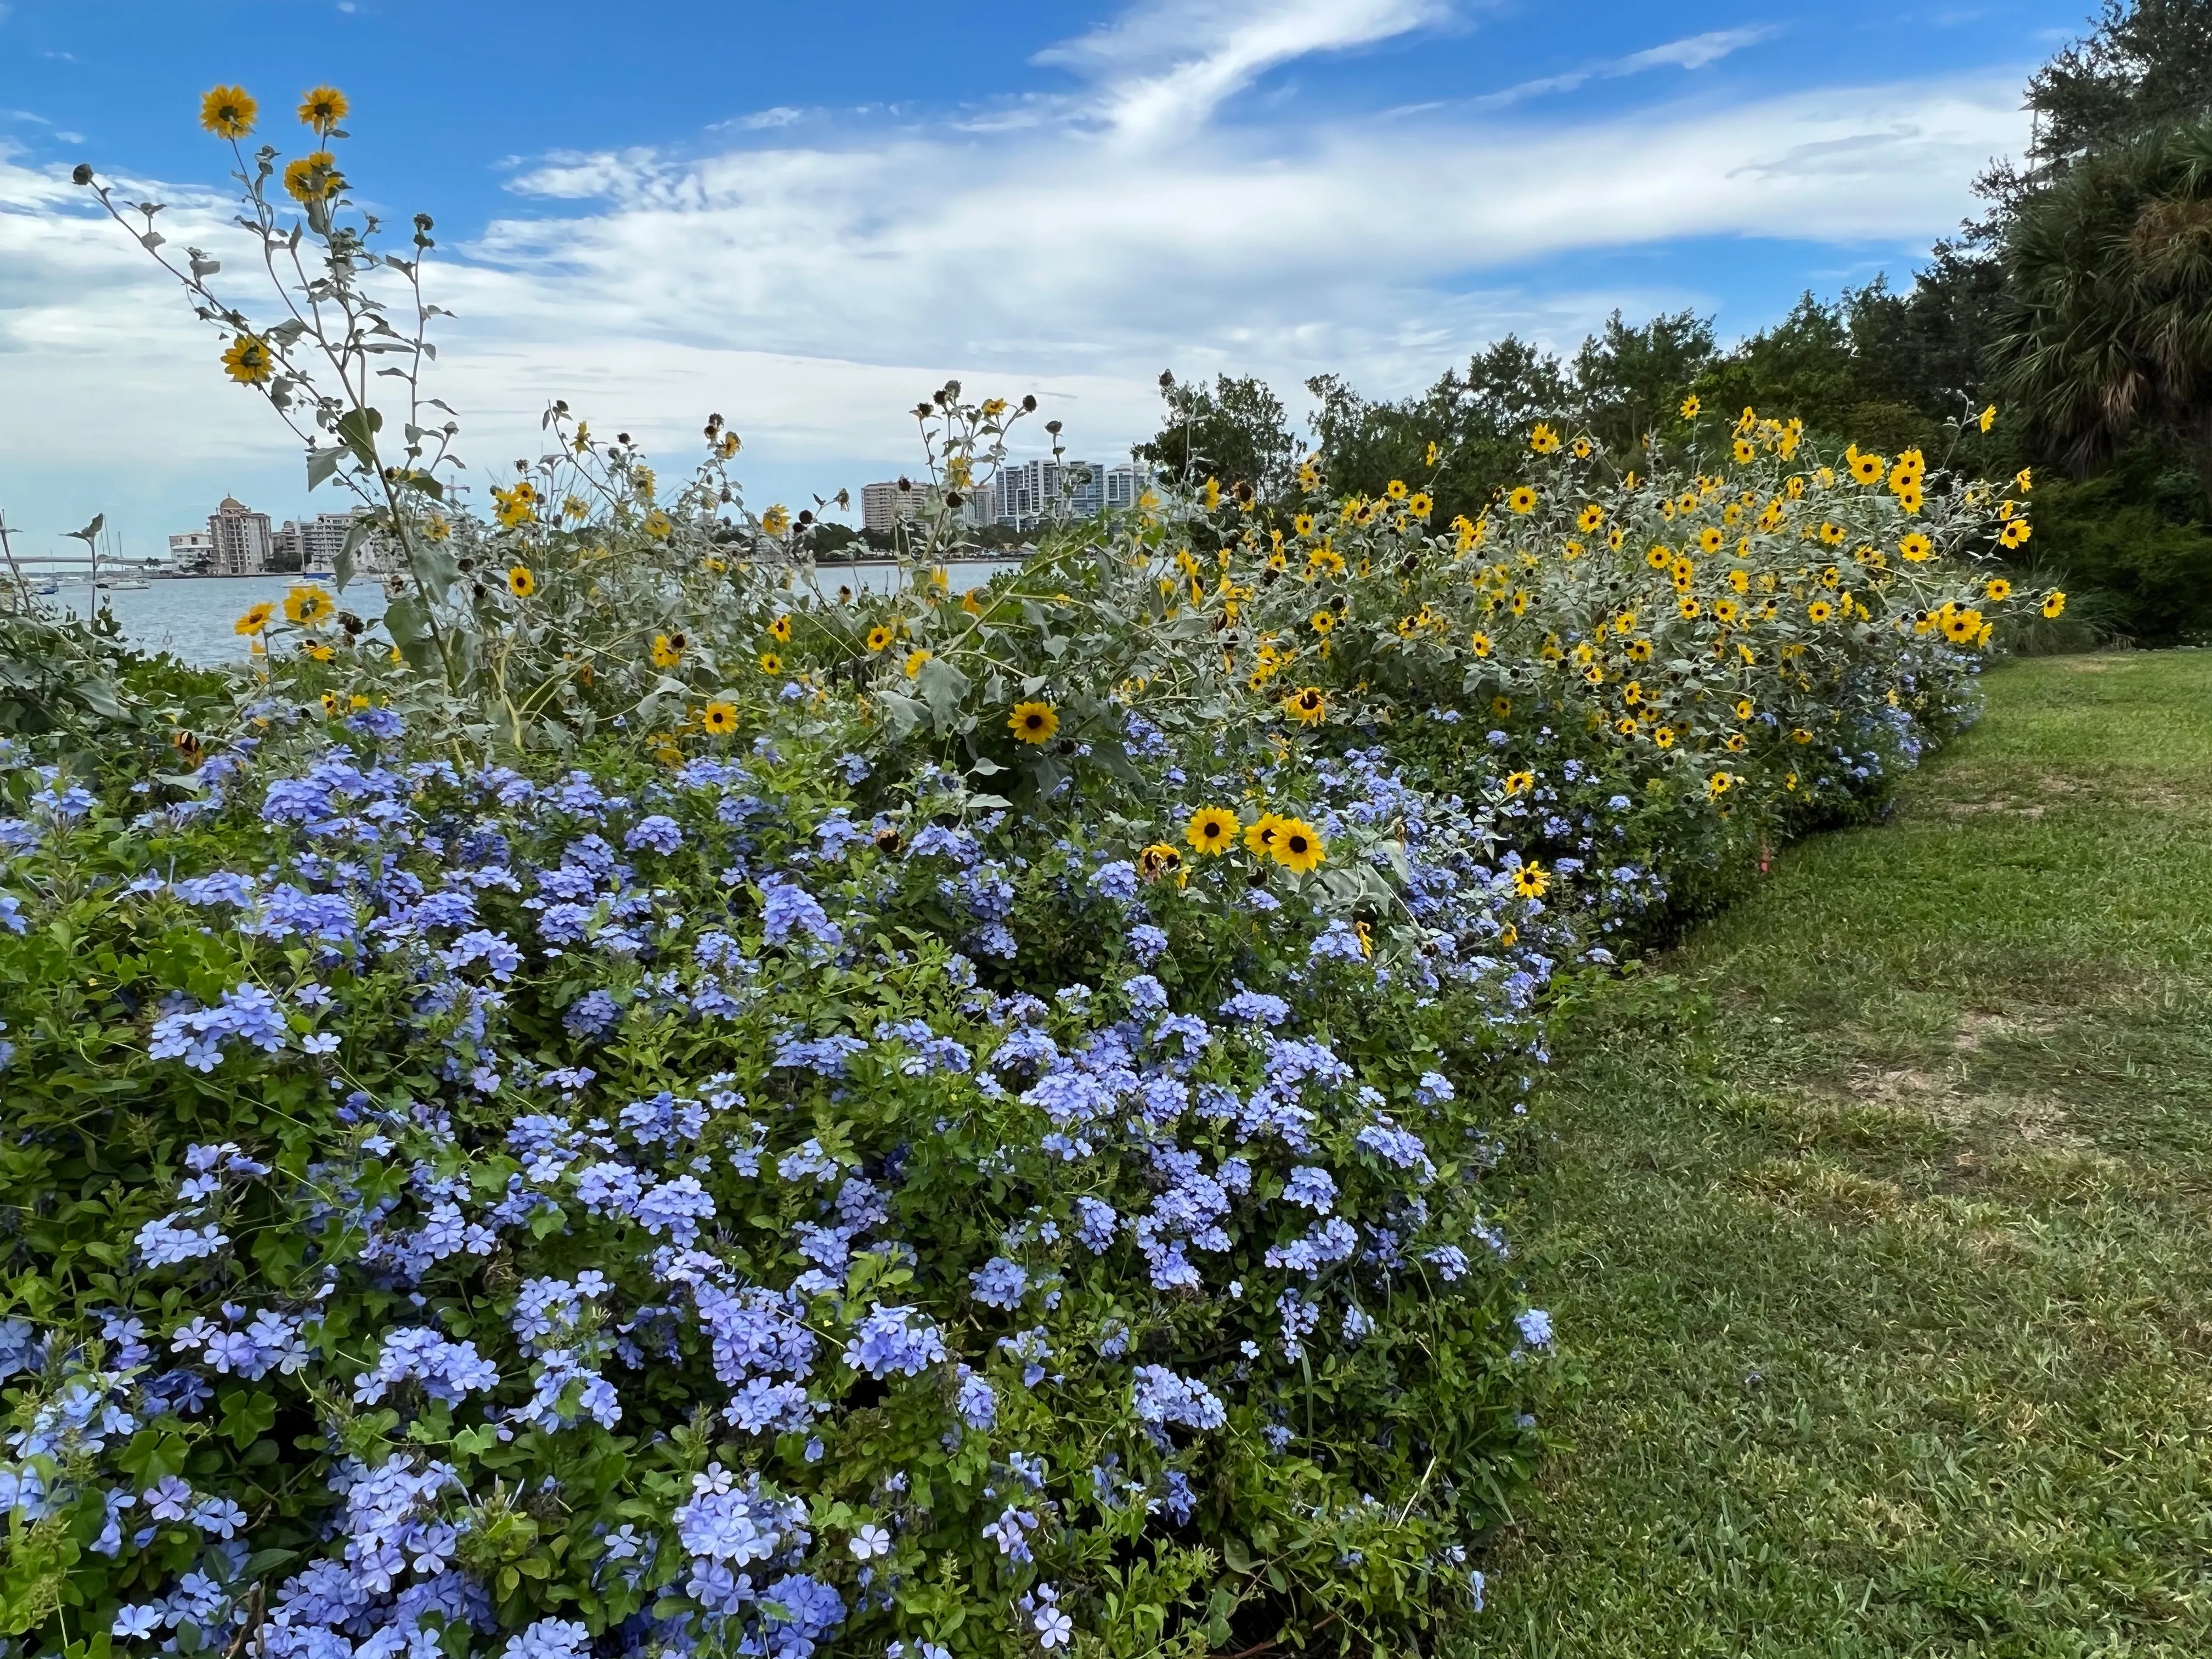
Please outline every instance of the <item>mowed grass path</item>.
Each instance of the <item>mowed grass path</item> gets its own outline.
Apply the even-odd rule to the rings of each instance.
[[[1584,1011],[1544,1109],[1554,1133],[1516,1198],[1526,1268],[1583,1379],[1553,1427],[1563,1439],[1527,1520],[1504,1543],[1479,1652],[1536,1656],[2212,1655],[2212,653],[2048,659],[1993,671],[1983,722],[1913,779],[1887,824],[1817,837],[1784,853],[1759,890]]]

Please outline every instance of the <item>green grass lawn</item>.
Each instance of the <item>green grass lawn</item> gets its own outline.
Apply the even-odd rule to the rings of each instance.
[[[1816,837],[1781,854],[1762,889],[1583,1011],[1542,1112],[1552,1138],[1516,1194],[1525,1267],[1577,1372],[1538,1501],[1504,1546],[1478,1651],[1516,1655],[2212,1655],[2212,653],[2043,659],[1991,672],[1984,721],[1912,780],[1887,824]]]

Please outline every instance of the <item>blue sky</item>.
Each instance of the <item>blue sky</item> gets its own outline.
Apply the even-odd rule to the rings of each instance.
[[[1108,458],[1150,429],[1157,371],[1261,373],[1286,394],[1325,370],[1380,395],[1407,392],[1509,329],[1567,349],[1607,313],[1696,307],[1735,334],[1773,320],[1798,295],[1905,270],[1969,210],[1972,174],[2025,136],[2018,90],[2029,70],[2081,27],[2085,1],[1920,6],[1488,4],[1472,0],[1132,0],[1127,4],[510,4],[333,0],[11,0],[0,5],[0,504],[38,546],[101,509],[143,550],[232,490],[283,517],[312,505],[283,428],[214,372],[217,344],[119,231],[86,215],[65,174],[81,159],[169,206],[170,235],[222,250],[224,149],[193,125],[198,93],[220,80],[253,89],[271,143],[304,149],[287,112],[302,88],[331,80],[355,101],[343,160],[362,198],[394,215],[431,211],[448,255],[433,295],[457,311],[441,374],[477,471],[530,452],[542,402],[562,395],[604,430],[629,427],[677,465],[710,408],[746,434],[755,504],[856,487],[913,461],[902,410],[950,373],[979,389],[1036,392],[1066,423],[1077,452]]]

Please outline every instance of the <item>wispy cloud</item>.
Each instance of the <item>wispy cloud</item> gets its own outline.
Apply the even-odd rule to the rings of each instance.
[[[767,131],[790,125],[802,118],[802,112],[795,108],[778,106],[709,125],[705,130],[709,132]]]
[[[1661,68],[1700,69],[1779,33],[1779,26],[1762,25],[1703,33],[1558,75],[1530,80],[1470,100],[1471,107],[1503,107],[1538,96],[1574,91],[1595,80],[1618,78]]]
[[[1438,0],[1208,0],[1195,5],[1165,0],[1142,0],[1142,3],[1093,33],[1039,53],[1037,62],[1068,68],[1097,85],[1099,113],[1118,136],[1139,143],[1173,141],[1195,131],[1225,101],[1272,68],[1310,55],[1374,44],[1438,21],[1445,15]]]

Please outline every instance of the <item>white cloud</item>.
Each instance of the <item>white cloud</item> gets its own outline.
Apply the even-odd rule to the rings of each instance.
[[[710,124],[706,130],[710,132],[722,131],[764,131],[790,125],[801,118],[802,112],[794,108],[779,106],[752,112],[726,121]]]
[[[1846,247],[1922,246],[1959,218],[1974,173],[2022,136],[2014,75],[1806,91],[1721,106],[1697,102],[1540,128],[1456,104],[1372,117],[1209,118],[1272,65],[1392,38],[1443,15],[1424,0],[1305,0],[1181,7],[1152,0],[1052,56],[1085,81],[1079,95],[1020,98],[933,123],[882,111],[859,125],[810,112],[801,142],[781,108],[741,118],[743,143],[696,157],[638,149],[538,157],[509,181],[516,206],[433,265],[434,298],[453,308],[438,388],[464,414],[465,455],[483,469],[536,451],[539,409],[562,396],[605,432],[625,427],[678,462],[711,409],[744,432],[755,494],[796,501],[912,465],[911,404],[951,373],[979,390],[1039,394],[1081,451],[1105,458],[1151,428],[1158,370],[1260,372],[1285,392],[1324,369],[1382,392],[1408,391],[1507,328],[1565,346],[1611,309],[1713,304],[1726,285],[1624,287],[1578,277],[1577,258],[1695,238],[1803,238]],[[267,411],[214,374],[215,340],[114,226],[89,219],[63,174],[0,151],[0,499],[67,527],[103,507],[149,535],[248,484],[286,513],[305,506],[295,453]],[[167,234],[238,255],[214,198],[173,185],[131,185],[172,203]],[[1749,39],[1719,30],[1594,67],[1592,76],[1711,63]],[[407,180],[377,179],[380,193],[404,205]]]
[[[1655,46],[1562,74],[1531,80],[1470,100],[1470,107],[1502,107],[1536,96],[1577,90],[1594,79],[1612,79],[1661,68],[1700,69],[1778,33],[1778,27],[1763,25],[1709,32]]]
[[[1099,83],[1098,113],[1126,140],[1158,143],[1188,137],[1225,100],[1272,67],[1316,53],[1372,44],[1441,19],[1444,11],[1433,0],[1143,0],[1119,18],[1081,38],[1040,53],[1037,61],[1068,68]]]

